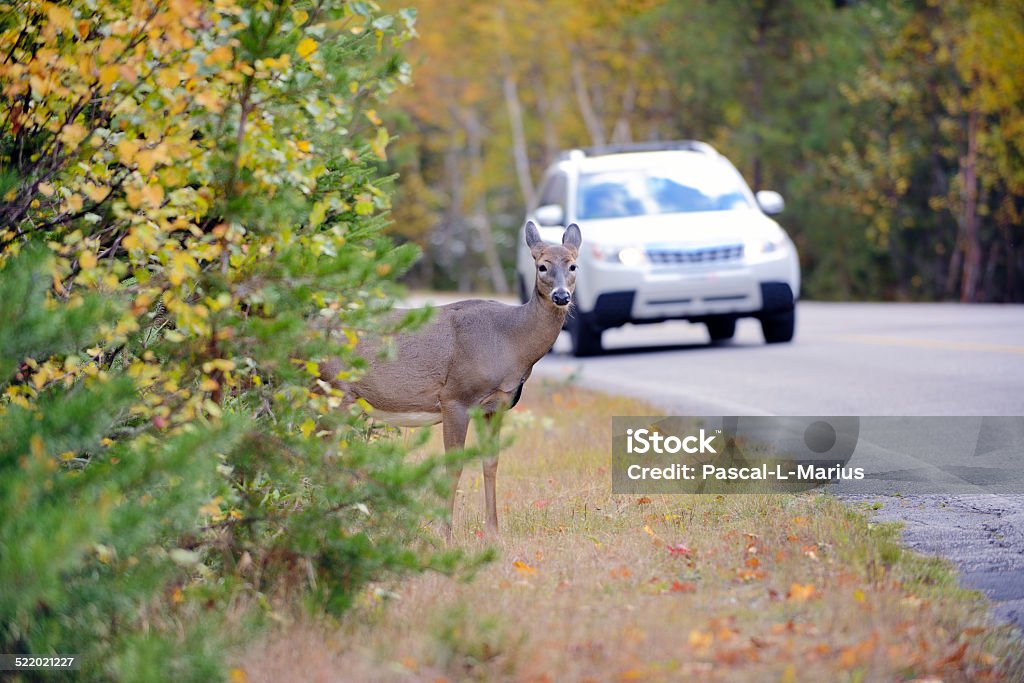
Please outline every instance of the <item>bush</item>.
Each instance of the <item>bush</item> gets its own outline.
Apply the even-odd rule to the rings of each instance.
[[[103,436],[125,417],[136,397],[132,381],[121,373],[102,373],[68,387],[57,381],[38,393],[30,403],[23,401],[18,390],[34,360],[15,375],[11,359],[25,358],[27,351],[49,357],[57,355],[74,367],[77,349],[97,333],[97,324],[118,311],[108,302],[92,296],[75,307],[48,308],[45,295],[50,283],[41,267],[42,254],[37,250],[9,260],[0,272],[0,374],[16,381],[0,381],[0,388],[16,399],[0,412],[0,593],[0,652],[80,654],[85,677],[152,681],[174,671],[183,680],[210,680],[220,662],[207,645],[203,620],[180,609],[175,588],[194,573],[192,555],[174,547],[175,539],[195,525],[197,511],[216,482],[216,452],[228,449],[237,438],[238,428],[225,421],[217,427],[194,425],[161,442],[146,434],[102,448]],[[183,642],[175,634],[181,624],[189,625]]]
[[[109,665],[136,672],[145,652],[174,654],[163,640],[146,641],[189,611],[219,613],[241,592],[259,599],[298,592],[333,613],[345,608],[363,584],[392,570],[456,569],[462,556],[440,549],[421,521],[439,509],[443,456],[409,464],[395,443],[372,437],[357,406],[345,410],[339,393],[318,380],[321,360],[340,360],[344,376],[355,377],[362,367],[360,339],[416,325],[423,316],[382,323],[395,291],[391,282],[416,256],[380,235],[387,219],[390,178],[383,169],[389,137],[375,109],[408,74],[396,50],[411,31],[412,13],[385,14],[369,2],[90,2],[47,3],[30,0],[0,21],[0,49],[11,56],[0,68],[0,87],[9,116],[0,120],[0,256],[10,277],[30,271],[54,317],[23,310],[40,318],[37,332],[10,342],[10,357],[23,361],[7,391],[3,431],[12,434],[7,459],[28,458],[36,513],[5,520],[5,539],[63,537],[67,553],[36,543],[31,563],[12,554],[4,559],[29,576],[48,556],[53,562],[38,596],[12,599],[11,646],[64,647],[47,615],[73,629],[67,615],[93,615],[97,648],[124,653]],[[51,254],[44,275],[15,256],[29,241],[45,242]],[[120,579],[138,581],[123,600],[111,587]],[[96,515],[69,516],[67,509],[95,510]],[[66,324],[70,338],[52,331]]]

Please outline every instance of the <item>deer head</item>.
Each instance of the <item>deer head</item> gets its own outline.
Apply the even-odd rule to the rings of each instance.
[[[542,300],[551,302],[555,306],[561,308],[568,307],[574,290],[577,268],[576,261],[582,240],[579,227],[575,224],[570,224],[564,232],[561,245],[551,245],[543,242],[535,224],[530,220],[526,226],[526,242],[536,263],[536,293]]]

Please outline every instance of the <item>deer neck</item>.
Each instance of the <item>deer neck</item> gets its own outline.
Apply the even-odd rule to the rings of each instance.
[[[543,299],[535,289],[532,298],[526,303],[519,307],[517,325],[520,332],[519,339],[522,359],[531,367],[550,350],[556,340],[563,325],[568,311],[568,307],[558,307]]]

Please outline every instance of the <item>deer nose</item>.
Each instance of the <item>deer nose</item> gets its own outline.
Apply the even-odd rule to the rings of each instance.
[[[568,305],[571,299],[570,293],[565,289],[557,289],[553,291],[551,296],[553,303],[559,306],[563,306]]]

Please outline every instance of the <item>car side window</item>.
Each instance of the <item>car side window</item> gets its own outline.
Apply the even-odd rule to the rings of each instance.
[[[548,178],[542,189],[538,206],[552,205],[556,205],[566,210],[567,180],[564,173],[557,173]]]

